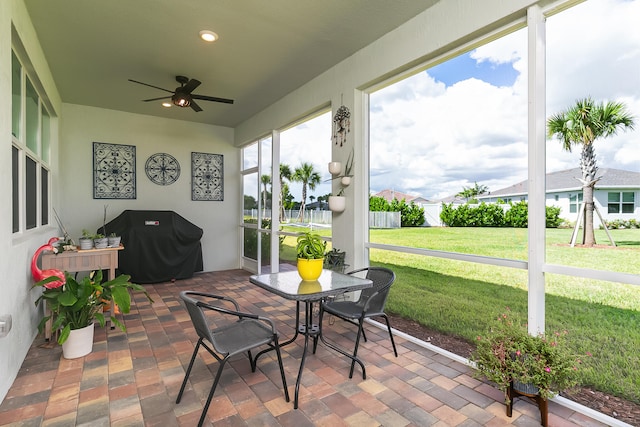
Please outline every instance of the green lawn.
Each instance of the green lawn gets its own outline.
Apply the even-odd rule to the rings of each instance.
[[[485,331],[492,317],[503,311],[506,305],[526,318],[527,308],[527,271],[374,249],[370,254],[372,264],[386,266],[394,270],[397,276],[388,301],[387,310],[412,319],[441,331],[462,337],[471,342]],[[546,281],[546,323],[548,331],[568,330],[571,343],[577,354],[585,354],[581,376],[581,384],[640,403],[640,288],[636,286],[549,274]],[[459,228],[434,228],[371,230],[370,239],[374,242],[521,260],[527,260],[527,229]],[[640,274],[640,230],[615,230],[611,232],[618,247],[588,249],[568,246],[572,230],[548,229],[547,234],[547,263]],[[284,260],[292,256],[295,239],[289,236],[284,243]],[[596,237],[599,244],[609,243],[604,231],[598,231]],[[319,234],[331,235],[326,229]]]

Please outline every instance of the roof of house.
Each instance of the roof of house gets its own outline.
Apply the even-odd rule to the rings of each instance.
[[[390,202],[393,201],[394,198],[400,201],[404,199],[407,202],[413,202],[417,203],[428,202],[428,200],[420,196],[416,196],[404,193],[391,189],[386,189],[374,194],[374,196],[381,197]]]
[[[597,176],[602,177],[596,185],[596,188],[631,187],[636,187],[640,188],[640,173],[631,171],[609,168],[599,168]],[[574,190],[578,190],[582,187],[578,178],[582,177],[580,168],[573,168],[546,174],[546,186],[547,192]],[[528,181],[525,180],[511,186],[507,187],[478,196],[478,199],[500,196],[528,194]]]

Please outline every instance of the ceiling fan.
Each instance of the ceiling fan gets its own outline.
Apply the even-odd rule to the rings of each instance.
[[[195,94],[191,93],[202,83],[196,79],[190,79],[184,76],[176,76],[176,81],[180,83],[180,87],[178,87],[173,91],[156,86],[131,79],[128,79],[129,81],[154,88],[171,93],[174,95],[142,100],[145,102],[154,101],[162,99],[171,98],[174,105],[181,107],[190,107],[197,112],[202,111],[202,108],[193,100],[201,100],[233,104],[235,100],[229,99]]]

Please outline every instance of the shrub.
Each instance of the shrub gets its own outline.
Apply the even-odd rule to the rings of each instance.
[[[443,204],[440,216],[441,221],[447,226],[454,227],[502,227],[507,226],[511,227],[526,228],[528,225],[528,204],[524,200],[515,204],[510,204],[510,209],[505,213],[501,205],[492,203],[491,204],[481,203],[480,205],[474,206],[467,204],[460,205],[456,208],[451,204]],[[546,228],[556,228],[564,222],[560,217],[561,208],[553,206],[546,206]]]
[[[401,216],[401,227],[412,227],[424,225],[424,209],[413,202],[407,203],[405,199],[399,201],[395,199],[390,203],[382,197],[376,196],[370,196],[369,201],[369,210],[373,212],[379,211],[386,212],[400,212]]]
[[[515,204],[510,203],[510,209],[506,212],[505,217],[506,224],[509,226],[519,228],[526,228],[528,225],[528,205],[526,201],[522,201]]]

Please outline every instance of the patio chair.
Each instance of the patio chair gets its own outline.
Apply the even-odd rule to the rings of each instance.
[[[373,287],[362,290],[357,301],[326,301],[321,304],[319,322],[321,328],[324,311],[337,317],[355,324],[358,326],[358,330],[349,377],[352,378],[353,373],[361,336],[366,340],[366,336],[363,327],[363,323],[366,318],[377,317],[382,317],[385,319],[395,356],[398,356],[390,325],[390,321],[384,312],[386,302],[390,288],[395,280],[395,274],[391,269],[380,267],[369,267],[352,271],[346,274],[355,274],[366,271],[366,278],[372,280]]]
[[[249,313],[240,312],[238,303],[230,297],[192,291],[181,291],[180,296],[185,303],[193,325],[199,337],[193,353],[177,398],[175,403],[180,403],[181,398],[199,349],[201,345],[219,361],[219,367],[201,415],[198,426],[202,426],[207,412],[224,367],[227,361],[235,355],[247,352],[252,372],[256,370],[256,360],[252,357],[251,350],[258,347],[265,345],[275,350],[279,365],[286,402],[290,401],[278,340],[278,335],[273,322],[269,319]],[[213,322],[217,324],[214,328],[209,327]],[[234,309],[224,308],[233,305]]]

